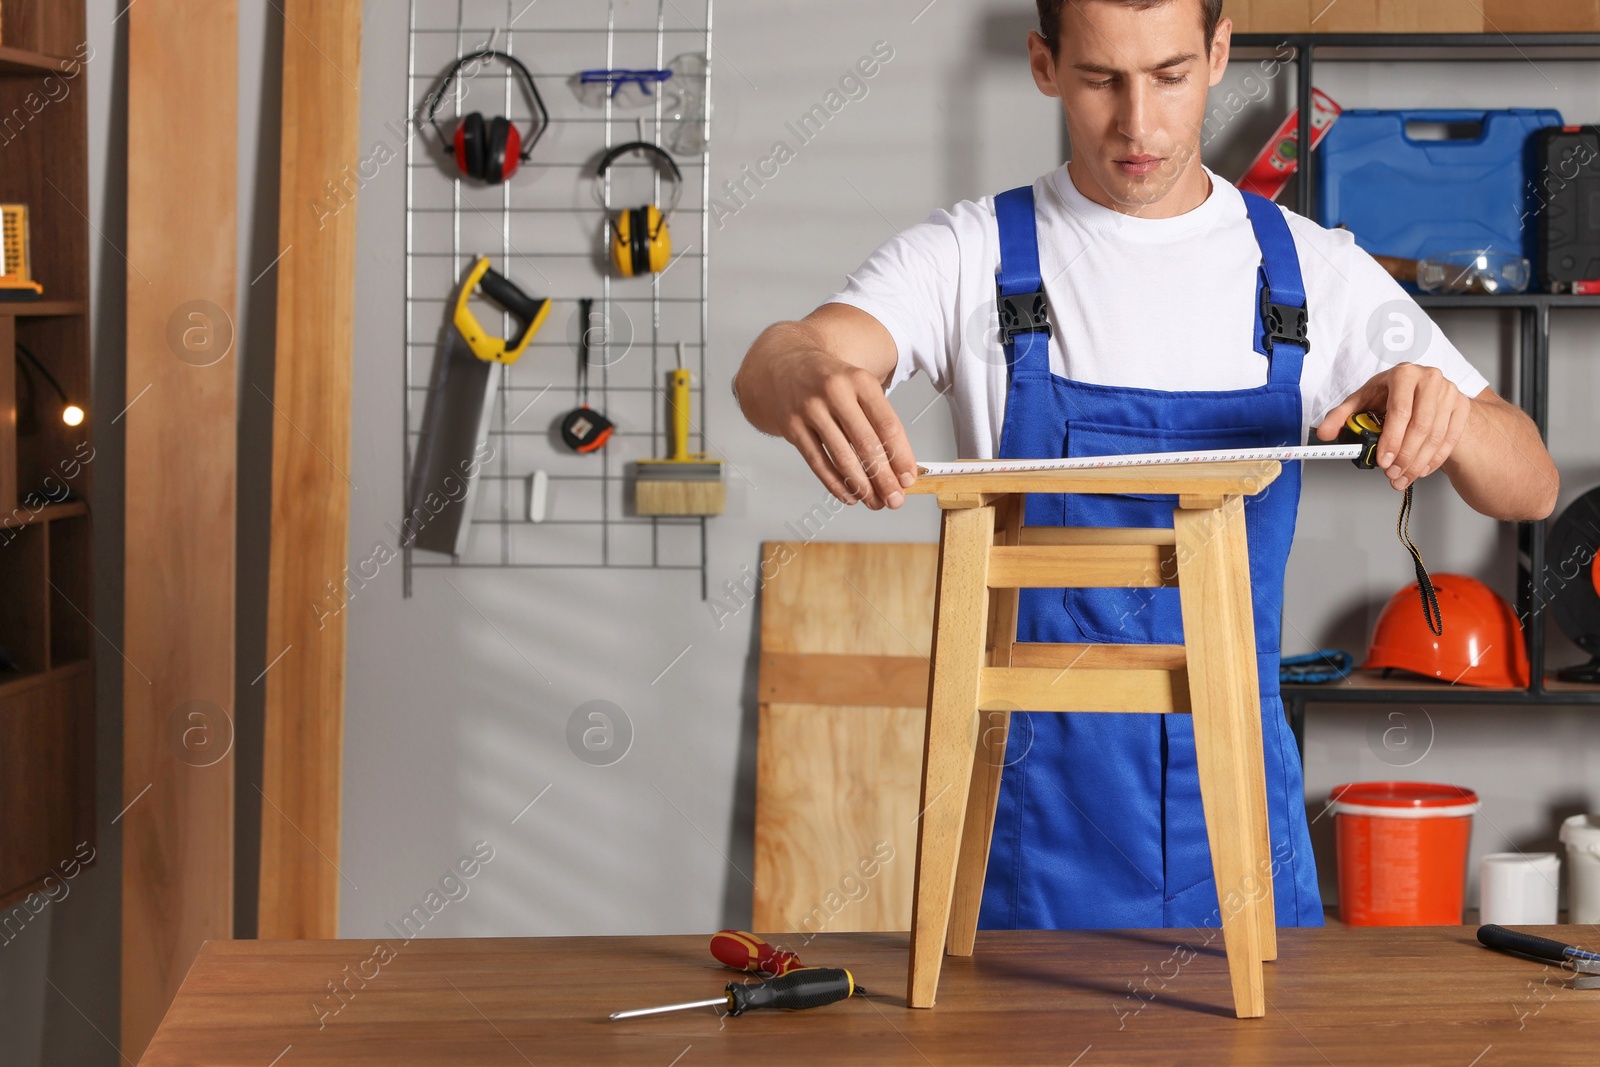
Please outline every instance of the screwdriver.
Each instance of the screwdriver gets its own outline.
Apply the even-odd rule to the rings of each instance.
[[[778,949],[754,934],[742,930],[724,929],[713,935],[710,941],[710,951],[715,958],[724,964],[737,970],[759,972],[775,977],[803,967],[797,954]]]
[[[728,1015],[737,1016],[756,1008],[808,1009],[826,1005],[866,991],[857,988],[850,971],[839,968],[801,968],[782,976],[750,983],[730,982],[723,996],[678,1004],[612,1013],[609,1018],[614,1020],[707,1007],[726,1007]]]

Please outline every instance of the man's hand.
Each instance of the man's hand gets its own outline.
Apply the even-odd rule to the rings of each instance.
[[[892,337],[877,319],[849,305],[826,304],[802,321],[776,324],[761,333],[732,382],[735,395],[748,420],[763,432],[781,436],[794,445],[829,492],[848,505],[862,500],[869,508],[898,507],[904,502],[903,490],[915,481],[915,462],[901,422],[884,394],[883,382],[893,373],[898,354]]]
[[[1482,514],[1506,521],[1543,519],[1553,512],[1559,493],[1559,474],[1531,418],[1487,388],[1470,399],[1436,369],[1403,362],[1375,376],[1327,415],[1317,428],[1318,439],[1332,441],[1350,414],[1369,409],[1381,414],[1385,425],[1378,444],[1378,463],[1398,490],[1442,467],[1462,499]]]
[[[1316,431],[1320,440],[1334,440],[1348,417],[1359,411],[1375,411],[1384,419],[1378,447],[1378,464],[1398,491],[1441,467],[1454,451],[1468,425],[1473,401],[1458,389],[1438,368],[1402,362],[1376,375],[1327,415]]]

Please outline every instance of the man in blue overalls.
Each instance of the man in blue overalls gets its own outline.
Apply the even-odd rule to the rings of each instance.
[[[1542,519],[1555,507],[1558,475],[1531,420],[1497,395],[1410,298],[1352,239],[1235,188],[1199,163],[1208,89],[1224,76],[1231,30],[1217,0],[1039,0],[1040,31],[1029,36],[1032,73],[1043,94],[1061,99],[1073,147],[1072,161],[1028,186],[942,211],[880,246],[834,297],[803,320],[772,325],[753,344],[733,384],[747,419],[794,444],[828,490],[846,502],[898,508],[916,474],[910,446],[884,391],[920,370],[950,399],[959,454],[966,458],[1071,456],[1302,444],[1311,431],[1330,441],[1351,412],[1373,409],[1386,417],[1378,459],[1396,490],[1441,469],[1469,505],[1498,519]],[[979,925],[989,928],[1217,926],[1221,920],[1202,815],[1191,725],[1186,717],[1066,713],[1014,715]],[[1246,503],[1278,925],[1321,925],[1322,911],[1309,841],[1301,771],[1277,691],[1283,578],[1295,525],[1301,470],[1290,463],[1272,488]],[[1017,636],[1022,641],[1182,643],[1176,590],[1023,590]],[[1031,496],[1025,521],[1037,525],[1170,526],[1172,498]],[[1050,327],[1002,336],[995,331],[999,295],[1044,294]]]

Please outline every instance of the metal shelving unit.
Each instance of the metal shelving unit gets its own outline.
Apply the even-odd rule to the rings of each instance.
[[[668,269],[647,279],[617,279],[607,264],[605,217],[613,209],[612,177],[625,174],[639,184],[648,164],[622,160],[603,178],[603,207],[589,195],[595,161],[608,147],[637,139],[662,144],[669,123],[660,91],[645,109],[629,110],[607,98],[592,111],[575,99],[567,84],[584,68],[662,69],[676,55],[698,51],[707,57],[703,99],[710,100],[712,0],[614,0],[547,11],[521,0],[474,4],[471,25],[456,24],[464,9],[442,0],[410,0],[407,85],[416,108],[450,58],[490,47],[526,61],[550,113],[548,129],[529,161],[508,183],[490,187],[455,179],[426,123],[407,141],[405,234],[404,473],[407,507],[430,367],[458,280],[477,255],[488,255],[497,270],[554,304],[549,320],[518,363],[502,370],[490,433],[495,457],[480,475],[471,539],[462,557],[446,557],[403,546],[403,591],[410,596],[415,570],[438,568],[587,568],[698,571],[702,599],[706,595],[707,537],[705,517],[641,517],[628,514],[625,467],[632,460],[659,454],[666,432],[664,379],[678,341],[684,342],[697,415],[690,442],[704,448],[705,353],[708,334],[710,151],[674,156],[684,180],[683,199],[672,218],[673,258]],[[580,297],[591,297],[605,325],[591,349],[591,401],[618,422],[612,441],[597,453],[579,458],[562,450],[549,428],[559,405],[574,397],[575,338],[562,333]],[[459,110],[504,114],[522,130],[530,119],[520,86],[501,66],[489,67],[475,78],[492,96],[462,107],[462,78],[439,115],[447,124]],[[525,481],[535,468],[548,469],[552,506],[543,523],[526,522]],[[625,349],[616,325],[624,320],[631,326]],[[662,203],[662,178],[654,175],[654,202]]]
[[[1517,522],[1518,558],[1517,610],[1523,619],[1531,682],[1526,689],[1501,690],[1354,675],[1340,684],[1283,686],[1283,696],[1290,722],[1303,756],[1305,708],[1309,704],[1416,703],[1537,706],[1600,705],[1600,688],[1560,682],[1545,677],[1546,611],[1537,576],[1545,571],[1546,522]],[[1240,34],[1232,37],[1236,56],[1293,54],[1283,62],[1295,68],[1299,145],[1310,144],[1311,96],[1317,62],[1396,60],[1412,62],[1445,61],[1528,61],[1533,54],[1546,59],[1600,60],[1600,33],[1554,33],[1540,34]],[[1600,297],[1532,292],[1499,296],[1420,294],[1417,302],[1425,309],[1512,311],[1518,315],[1517,401],[1535,422],[1542,436],[1547,436],[1551,310],[1569,308],[1600,309]],[[1293,181],[1300,212],[1314,218],[1315,152],[1302,155]]]

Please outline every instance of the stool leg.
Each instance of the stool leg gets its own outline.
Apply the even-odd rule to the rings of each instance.
[[[988,615],[987,577],[989,549],[994,540],[994,507],[946,509],[943,514],[933,633],[929,701],[926,725],[913,902],[907,1001],[909,1007],[930,1007],[934,1004],[948,926],[974,753],[976,717]]]
[[[1009,730],[1010,710],[988,710],[978,712],[978,729],[974,747],[974,756],[946,944],[947,954],[959,956],[972,956],[981,904]]]
[[[1239,607],[1229,571],[1233,563],[1226,536],[1226,521],[1221,509],[1180,509],[1173,513],[1198,773],[1236,1013],[1240,1019],[1265,1015],[1258,877],[1255,868],[1255,828],[1251,804],[1252,779],[1259,781],[1263,774],[1260,764],[1251,767],[1241,712],[1247,687],[1256,687],[1255,670],[1245,671],[1237,643]],[[1240,502],[1237,496],[1223,501],[1222,508]]]
[[[970,956],[973,952],[1009,732],[1010,709],[979,711],[979,724],[946,946],[949,955]],[[991,667],[1009,667],[1017,629],[1018,589],[996,589],[990,597],[986,660]],[[1026,497],[1019,494],[1005,498],[997,508],[994,544],[1018,545]]]
[[[1236,505],[1228,505],[1221,509],[1225,522],[1235,603],[1239,606],[1236,645],[1244,656],[1248,678],[1255,682],[1246,685],[1241,715],[1248,748],[1248,767],[1252,769],[1250,798],[1255,846],[1254,864],[1262,887],[1258,912],[1260,920],[1263,960],[1277,959],[1277,947],[1272,852],[1265,785],[1263,740],[1259,688],[1255,657],[1249,653],[1256,648],[1246,532],[1242,500],[1236,500]]]

